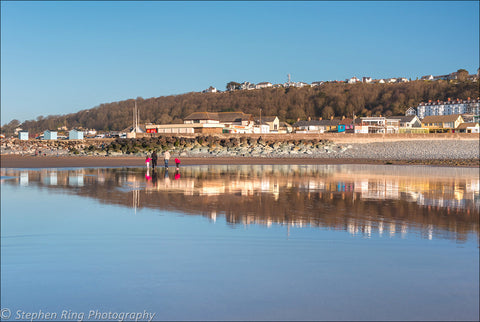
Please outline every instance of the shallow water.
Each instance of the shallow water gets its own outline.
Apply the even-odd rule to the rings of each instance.
[[[88,316],[92,312],[147,312],[155,315],[155,320],[479,320],[479,239],[480,185],[478,169],[411,166],[327,165],[311,166],[247,166],[195,166],[146,173],[145,168],[25,169],[1,169],[1,307],[10,310],[12,321],[18,312],[55,313],[58,320],[95,320],[99,315]]]

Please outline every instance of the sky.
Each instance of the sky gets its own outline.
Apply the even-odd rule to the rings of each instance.
[[[327,1],[225,1],[200,2],[168,1],[64,1],[1,1],[1,125],[16,119],[21,122],[42,116],[67,114],[109,103],[139,97],[148,98],[202,91],[211,86],[223,91],[229,81],[285,83],[290,73],[292,81],[314,82],[368,76],[374,78],[401,77],[415,79],[425,75],[444,75],[464,68],[472,75],[479,67],[479,1],[401,1],[397,2]]]

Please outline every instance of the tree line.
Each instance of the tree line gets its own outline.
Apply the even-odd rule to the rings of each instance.
[[[144,99],[140,97],[122,101],[102,104],[93,108],[64,115],[39,116],[36,120],[28,120],[21,124],[16,119],[2,127],[2,133],[8,133],[17,126],[34,133],[65,126],[70,129],[79,127],[107,131],[122,131],[133,124],[133,110],[136,100],[141,123],[153,123],[157,124],[182,123],[184,118],[194,112],[204,111],[213,112],[241,111],[258,117],[261,112],[261,116],[276,115],[281,120],[293,124],[297,119],[342,117],[378,116],[403,115],[408,108],[430,100],[437,100],[477,98],[479,94],[479,81],[424,81],[418,80],[405,83],[381,84],[366,84],[326,83],[319,87],[287,88],[269,88],[254,90],[245,90],[216,93],[201,93],[195,92]]]

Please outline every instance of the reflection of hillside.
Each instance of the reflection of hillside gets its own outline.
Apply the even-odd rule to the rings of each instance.
[[[149,172],[147,177],[144,169],[99,169],[20,171],[2,169],[2,175],[17,175],[17,179],[4,181],[24,185],[32,184],[95,198],[105,203],[122,205],[137,208],[145,207],[178,211],[190,214],[201,214],[214,220],[223,215],[229,224],[250,224],[322,227],[347,231],[351,234],[369,236],[375,234],[400,237],[412,232],[418,233],[427,238],[439,237],[465,241],[469,233],[479,234],[478,224],[480,203],[479,192],[480,183],[476,169],[412,167],[323,166],[205,166],[181,168],[181,178],[176,181],[173,169],[165,176],[163,169],[155,173]]]

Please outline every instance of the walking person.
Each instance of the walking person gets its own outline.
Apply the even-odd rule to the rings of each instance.
[[[164,157],[165,168],[168,168],[168,164],[170,156],[170,154],[168,150],[166,152],[165,150]]]
[[[157,165],[157,159],[158,159],[156,151],[153,151],[152,156],[151,154],[152,164],[152,169],[156,169],[155,168]]]
[[[147,172],[149,168],[149,164],[151,160],[151,159],[147,154],[145,161],[147,169]]]

